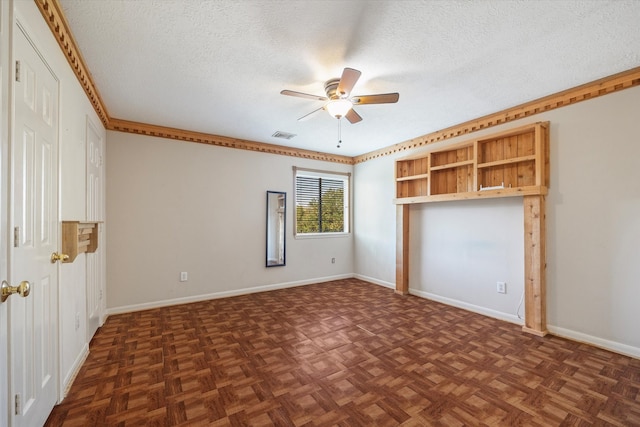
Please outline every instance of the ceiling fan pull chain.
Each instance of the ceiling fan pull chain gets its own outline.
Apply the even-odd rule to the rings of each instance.
[[[340,148],[342,142],[341,137],[341,118],[339,118],[338,121],[339,124],[338,129],[338,141],[337,148]]]

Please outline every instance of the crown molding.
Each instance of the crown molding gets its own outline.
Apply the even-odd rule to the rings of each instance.
[[[94,109],[103,124],[107,126],[109,119],[109,115],[102,99],[95,85],[83,58],[74,39],[60,5],[57,0],[34,0],[37,6],[58,43],[70,66],[84,90]]]
[[[111,118],[107,127],[108,130],[145,135],[211,145],[281,155],[353,165],[353,158],[348,156],[343,156],[279,145],[256,142],[228,137],[173,128],[124,120],[120,119]]]
[[[34,0],[100,119],[106,128],[112,130],[240,149],[347,164],[355,164],[405,151],[499,125],[615,92],[640,85],[640,67],[635,68],[579,86],[482,117],[354,157],[350,157],[283,146],[238,139],[111,118],[108,113],[73,37],[58,0]]]
[[[72,34],[58,0],[34,0],[77,78],[106,129],[118,131],[166,138],[232,148],[325,161],[347,164],[353,164],[353,158],[351,157],[251,141],[154,125],[112,118],[110,117]]]
[[[354,164],[360,163],[377,158],[420,147],[432,143],[445,140],[527,117],[601,96],[640,85],[640,66],[632,69],[535,100],[476,119],[390,146],[354,157]]]

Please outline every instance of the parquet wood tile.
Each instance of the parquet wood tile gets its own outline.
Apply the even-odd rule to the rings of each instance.
[[[640,360],[551,336],[541,338],[522,333],[519,326],[411,296],[398,296],[391,290],[355,279],[349,279],[313,285],[111,316],[93,337],[89,354],[65,400],[52,411],[46,426],[306,426],[640,426]]]

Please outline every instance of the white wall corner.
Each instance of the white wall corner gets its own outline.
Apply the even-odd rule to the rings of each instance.
[[[359,274],[355,274],[354,277],[361,280],[375,284],[381,286],[395,290],[396,286],[395,283],[393,283],[385,281],[371,277]]]

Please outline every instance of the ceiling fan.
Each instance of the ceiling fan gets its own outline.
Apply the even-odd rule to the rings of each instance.
[[[351,91],[361,75],[360,71],[350,68],[344,68],[341,78],[334,78],[326,81],[324,87],[326,96],[321,96],[288,90],[282,90],[280,94],[326,102],[323,106],[297,119],[302,120],[307,118],[316,112],[323,109],[329,112],[330,115],[338,119],[345,118],[351,123],[354,124],[361,121],[362,117],[352,108],[357,105],[392,103],[397,103],[400,94],[396,93],[379,94],[358,96],[351,96]]]

